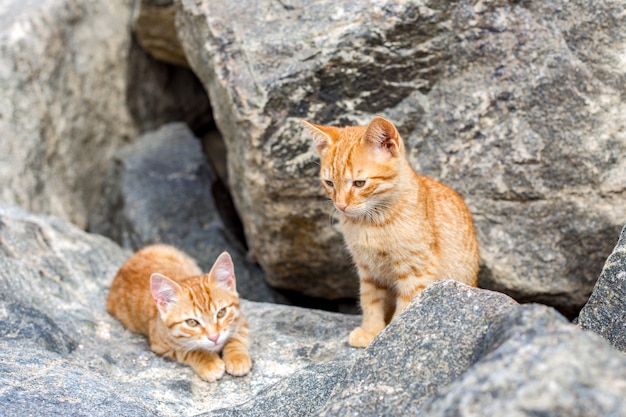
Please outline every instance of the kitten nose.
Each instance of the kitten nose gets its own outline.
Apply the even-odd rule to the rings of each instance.
[[[335,204],[337,208],[338,209],[343,212],[345,212],[346,208],[347,208],[348,204],[344,202],[340,203],[338,202]]]
[[[219,338],[219,334],[215,334],[213,335],[209,335],[207,336],[209,340],[210,340],[214,343],[218,343],[217,342]]]

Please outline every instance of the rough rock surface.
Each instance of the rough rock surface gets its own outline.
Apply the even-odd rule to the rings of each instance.
[[[519,308],[492,326],[485,348],[485,355],[469,370],[454,382],[442,389],[421,409],[420,416],[528,416],[626,416],[624,393],[626,389],[626,358],[591,332],[583,332],[565,321],[563,317],[543,306],[532,305]]]
[[[188,367],[151,354],[145,337],[129,333],[105,311],[104,301],[111,278],[129,253],[106,238],[84,232],[62,220],[31,214],[19,208],[0,206],[0,387],[0,415],[71,415],[176,416],[180,415],[231,416],[380,416],[419,415],[435,416],[524,415],[571,416],[603,415],[626,416],[626,357],[599,336],[571,324],[551,307],[518,304],[506,295],[449,281],[433,284],[415,298],[404,313],[388,326],[366,350],[350,348],[346,342],[349,331],[358,323],[358,317],[243,300],[242,308],[250,323],[253,372],[244,378],[226,376],[216,383],[205,383]]]
[[[451,281],[432,285],[413,301],[398,321],[393,323],[365,350],[349,362],[339,359],[300,370],[284,381],[260,392],[257,396],[244,404],[203,414],[212,417],[257,416],[382,416],[415,415],[440,416],[526,415],[533,413],[550,416],[626,415],[624,395],[626,391],[626,358],[595,334],[581,331],[553,309],[538,305],[518,305],[504,295],[471,288]]]
[[[127,87],[127,58],[130,42],[128,27],[131,0],[115,0],[104,2],[81,0],[5,0],[0,5],[0,129],[2,136],[0,143],[0,204],[16,204],[34,211],[58,215],[85,228],[89,209],[99,200],[101,181],[114,151],[135,137],[136,131],[125,102]]]
[[[196,259],[203,270],[208,271],[222,251],[228,250],[237,266],[238,290],[244,298],[257,301],[276,301],[276,294],[267,285],[259,267],[246,259],[245,250],[242,245],[223,223],[213,193],[218,180],[202,151],[200,142],[184,123],[172,123],[140,136],[135,143],[120,150],[115,156],[106,180],[101,203],[90,218],[90,230],[108,236],[125,248],[136,250],[148,244],[159,243],[171,244],[183,250]]]
[[[612,345],[623,352],[626,352],[626,224],[622,231],[618,242],[612,253],[607,260],[591,296],[581,311],[578,323],[584,329],[591,330],[599,334],[609,341]]]
[[[626,152],[626,74],[622,47],[626,40],[626,15],[622,2],[581,0],[446,2],[436,0],[351,2],[319,1],[242,1],[234,4],[213,0],[181,0],[177,16],[178,33],[190,64],[207,89],[228,150],[229,180],[251,249],[273,285],[327,297],[354,296],[356,284],[353,270],[317,178],[317,158],[299,124],[300,117],[327,124],[364,124],[376,113],[394,120],[408,144],[411,162],[419,172],[438,178],[459,191],[474,213],[484,266],[480,280],[481,286],[506,292],[519,300],[548,303],[574,316],[587,299],[626,215],[626,160],[619,157]]]
[[[367,416],[416,415],[422,403],[439,389],[456,379],[484,354],[484,347],[492,324],[515,308],[517,303],[504,294],[479,290],[451,281],[446,281],[430,288],[419,295],[397,321],[390,324],[380,336],[359,356],[343,381],[336,388],[320,416],[340,416],[348,409]]]

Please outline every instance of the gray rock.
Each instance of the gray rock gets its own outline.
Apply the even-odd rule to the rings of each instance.
[[[504,319],[490,327],[485,356],[458,379],[442,389],[420,410],[420,416],[446,417],[451,416],[556,416],[580,417],[587,416],[626,416],[626,358],[599,337],[589,332],[583,332],[555,312],[538,305],[518,307]]]
[[[244,1],[234,4],[211,0],[181,0],[177,16],[178,33],[190,64],[207,89],[214,109],[214,116],[228,148],[229,180],[251,249],[273,285],[324,297],[354,296],[357,282],[329,205],[317,180],[317,158],[299,124],[300,117],[327,124],[364,124],[376,113],[392,119],[407,142],[412,164],[421,173],[438,178],[460,192],[474,214],[484,264],[480,285],[510,294],[520,301],[540,301],[554,306],[573,317],[587,299],[626,214],[626,160],[620,157],[626,150],[625,108],[626,78],[620,46],[626,41],[626,17],[619,3],[554,0],[535,2],[484,1],[476,3],[460,2],[383,0],[370,4],[360,2]]]
[[[485,337],[491,323],[518,304],[506,295],[471,288],[448,280],[430,287],[414,300],[400,318],[388,326],[367,349],[358,351],[356,358],[339,358],[298,371],[288,378],[261,392],[253,399],[243,404],[205,414],[212,417],[241,416],[325,416],[344,415],[381,416],[414,415],[419,406],[441,386],[451,382],[482,355]]]
[[[213,125],[211,108],[208,97],[202,85],[190,69],[161,62],[149,55],[137,42],[133,41],[129,49],[128,58],[128,76],[127,105],[135,123],[141,133],[156,129],[167,123],[176,122],[185,122],[194,132],[204,130]]]
[[[352,364],[350,360],[337,359],[324,363],[307,367],[297,371],[273,385],[262,390],[252,399],[243,404],[206,413],[201,415],[207,417],[236,417],[243,416],[250,417],[315,416],[327,401],[332,391],[345,376]]]
[[[144,407],[137,401],[120,390],[113,390],[111,382],[79,363],[72,363],[49,351],[43,349],[35,345],[14,340],[0,340],[0,383],[2,387],[0,411],[5,416],[110,416],[114,415],[123,417],[156,415],[154,407]]]
[[[346,341],[349,331],[358,323],[358,317],[243,300],[242,307],[251,326],[252,373],[242,378],[227,376],[213,384],[202,381],[190,368],[151,354],[145,337],[125,331],[120,323],[106,313],[104,302],[111,278],[130,253],[103,236],[89,234],[62,220],[32,214],[14,207],[0,206],[0,385],[0,415],[109,415],[132,416],[146,415],[265,416],[387,416],[410,415],[439,416],[525,415],[570,416],[626,415],[626,358],[600,337],[571,324],[552,308],[535,305],[520,305],[504,294],[465,286],[451,280],[428,286],[365,350],[350,348]]]
[[[619,240],[612,253],[609,257],[589,299],[581,311],[578,323],[583,329],[592,330],[606,339],[617,349],[626,352],[626,306],[624,300],[626,300],[626,224],[621,233]]]
[[[484,354],[485,342],[491,325],[517,305],[512,299],[503,294],[475,289],[453,281],[446,281],[429,287],[415,298],[399,319],[391,323],[356,360],[344,380],[340,382],[319,415],[328,417],[345,415],[382,416],[416,415],[424,401],[437,392],[437,390],[455,380]]]
[[[265,283],[261,269],[246,259],[244,248],[223,224],[212,192],[216,186],[217,178],[202,152],[200,142],[184,123],[174,123],[140,136],[136,142],[117,153],[107,178],[101,204],[90,219],[90,230],[108,236],[123,246],[135,250],[152,243],[168,243],[181,249],[196,259],[203,270],[208,271],[222,251],[228,250],[237,266],[238,290],[244,298],[259,301],[276,301],[278,296]]]
[[[626,358],[597,336],[581,330],[551,308],[538,305],[519,305],[503,294],[471,288],[453,281],[433,284],[415,298],[404,313],[381,333],[370,346],[351,359],[338,358],[297,371],[288,378],[262,391],[246,403],[204,414],[211,417],[242,416],[394,416],[405,415],[446,416],[523,415],[570,416],[626,415]]]
[[[357,317],[243,300],[242,307],[251,327],[250,353],[253,359],[253,371],[243,379],[227,376],[215,384],[203,382],[190,368],[154,355],[143,336],[130,333],[105,311],[105,300],[109,284],[118,268],[130,254],[106,238],[84,232],[64,221],[29,213],[17,208],[0,206],[0,352],[0,415],[22,416],[31,415],[155,415],[166,416],[193,415],[245,402],[267,387],[275,384],[299,370],[342,357],[346,360],[359,352],[347,346],[346,335],[357,322]]]
[[[68,219],[82,227],[87,225],[87,213],[98,202],[103,177],[113,153],[136,136],[137,132],[126,105],[127,75],[127,58],[130,42],[128,26],[131,0],[116,0],[96,3],[86,0],[4,0],[0,6],[0,128],[3,138],[0,142],[0,204],[16,204],[33,211],[52,214]]]
[[[77,342],[70,337],[48,316],[35,308],[29,306],[19,302],[11,301],[8,296],[4,294],[0,294],[0,302],[3,308],[2,315],[2,322],[0,322],[0,338],[13,341],[18,344],[27,341],[33,342],[40,347],[46,350],[57,353],[64,356],[77,348]]]

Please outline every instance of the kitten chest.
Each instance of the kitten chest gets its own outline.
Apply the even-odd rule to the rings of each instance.
[[[415,224],[392,223],[381,227],[375,227],[345,222],[342,226],[344,238],[356,265],[362,273],[365,268],[373,278],[388,282],[405,271],[408,265],[419,268],[428,264],[429,256],[429,247],[428,240]]]

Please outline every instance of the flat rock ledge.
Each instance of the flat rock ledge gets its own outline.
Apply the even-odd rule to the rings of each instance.
[[[506,295],[447,281],[432,285],[415,298],[407,310],[364,351],[347,346],[347,334],[358,322],[360,317],[245,300],[242,306],[251,326],[251,352],[254,363],[252,373],[242,378],[226,376],[215,384],[202,381],[189,368],[152,354],[144,337],[130,333],[105,312],[104,301],[112,277],[130,253],[103,236],[88,234],[65,221],[30,213],[15,207],[0,206],[0,405],[0,415],[179,416],[388,416],[411,415],[433,416],[524,415],[561,416],[626,416],[626,357],[603,338],[572,324],[552,308],[534,304],[520,305]]]

